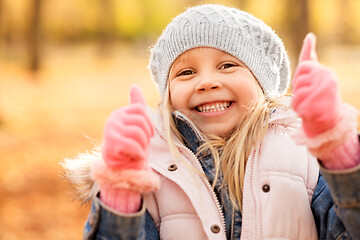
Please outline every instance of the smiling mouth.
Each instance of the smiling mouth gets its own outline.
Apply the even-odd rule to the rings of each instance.
[[[210,112],[218,112],[227,110],[231,105],[233,103],[229,101],[224,101],[222,102],[216,102],[208,104],[204,104],[196,107],[195,108],[196,111],[205,113]]]

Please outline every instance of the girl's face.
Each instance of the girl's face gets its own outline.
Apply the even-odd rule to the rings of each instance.
[[[241,61],[229,54],[215,48],[203,47],[192,49],[183,54],[175,61],[170,70],[169,80],[170,98],[171,104],[174,110],[180,111],[193,121],[196,126],[204,133],[224,137],[240,123],[245,112],[257,101],[259,94],[263,94],[255,78],[251,72]]]

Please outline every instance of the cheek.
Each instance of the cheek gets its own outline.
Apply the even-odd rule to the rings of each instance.
[[[171,105],[174,110],[181,110],[183,107],[183,102],[182,104],[183,97],[181,96],[180,89],[179,85],[175,83],[170,83],[169,87],[170,95],[170,101]]]
[[[263,94],[261,89],[256,80],[254,79],[255,80],[246,82],[246,86],[244,87],[245,91],[242,92],[242,101],[245,106],[248,107],[252,106],[253,104],[257,102],[260,96],[260,94]]]
[[[258,90],[255,86],[251,86],[246,93],[247,103],[248,101],[248,106],[252,105],[254,103],[258,100],[259,96],[258,94]]]

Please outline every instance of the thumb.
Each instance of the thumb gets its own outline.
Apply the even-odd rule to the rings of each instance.
[[[130,102],[131,104],[135,103],[139,103],[145,106],[146,104],[145,99],[140,88],[136,85],[132,85],[130,91]]]
[[[308,60],[318,62],[317,55],[315,47],[316,49],[316,36],[312,33],[308,33],[305,38],[303,44],[300,54],[299,58],[299,62]]]

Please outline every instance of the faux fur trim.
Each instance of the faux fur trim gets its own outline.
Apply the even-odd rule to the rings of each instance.
[[[317,149],[322,147],[322,146],[331,142],[331,146],[337,146],[342,143],[346,139],[348,139],[351,135],[356,134],[357,128],[357,116],[358,112],[355,108],[348,104],[343,103],[340,109],[341,113],[341,118],[337,124],[331,129],[314,137],[308,137],[305,133],[302,126],[292,137],[297,144],[306,145],[310,149]]]
[[[111,187],[116,189],[120,189],[137,191],[141,193],[146,193],[158,190],[160,185],[160,177],[149,168],[142,170],[126,169],[122,170],[118,170],[108,167],[102,159],[97,159],[93,164],[93,170],[92,168],[93,177],[99,184],[101,186],[107,187]]]
[[[93,151],[79,154],[76,158],[72,159],[68,158],[64,159],[64,160],[61,164],[65,171],[64,174],[65,178],[71,183],[75,190],[75,198],[81,201],[82,204],[86,204],[92,201],[92,200],[100,190],[99,185],[93,180],[92,175],[92,167],[93,163],[99,159],[103,159],[100,151],[100,147],[96,147]]]

